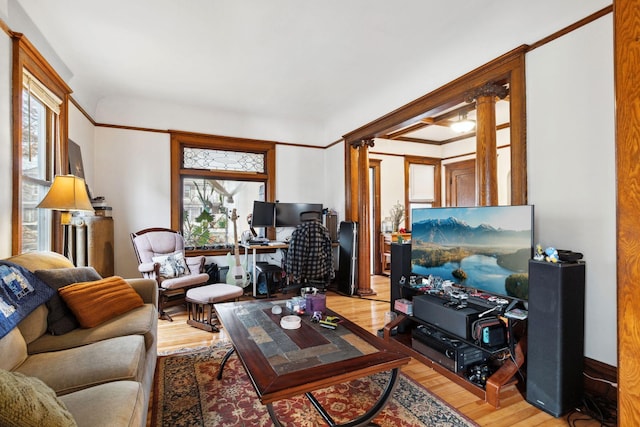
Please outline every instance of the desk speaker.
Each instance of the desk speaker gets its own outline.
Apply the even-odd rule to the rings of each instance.
[[[552,263],[530,260],[529,267],[528,338],[527,365],[527,402],[557,417],[580,405],[583,397],[584,329],[585,263]]]

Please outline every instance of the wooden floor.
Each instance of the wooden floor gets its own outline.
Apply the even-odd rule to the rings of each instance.
[[[555,418],[539,410],[527,403],[516,387],[512,386],[501,392],[501,407],[497,410],[476,396],[420,362],[413,360],[410,364],[402,369],[404,373],[447,402],[461,413],[483,426],[499,427],[544,426],[566,426],[570,425],[566,418]],[[327,307],[374,333],[384,325],[384,313],[390,309],[389,278],[382,276],[375,276],[372,280],[372,287],[377,295],[365,298],[343,296],[332,292],[327,292]],[[209,346],[219,341],[228,339],[224,329],[217,333],[208,333],[185,324],[187,312],[179,307],[174,307],[169,310],[174,321],[159,320],[158,341],[158,354],[172,352],[181,349]],[[599,426],[598,422],[592,420],[579,422],[580,427]]]

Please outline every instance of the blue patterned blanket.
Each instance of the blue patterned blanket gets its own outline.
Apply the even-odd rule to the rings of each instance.
[[[8,333],[23,319],[31,313],[36,308],[50,299],[55,293],[55,291],[31,272],[23,267],[7,261],[0,261],[0,339]]]

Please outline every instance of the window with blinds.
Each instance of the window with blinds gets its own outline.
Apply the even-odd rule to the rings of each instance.
[[[21,190],[22,251],[50,250],[52,246],[52,223],[50,210],[35,208],[48,190],[53,178],[55,151],[61,104],[62,100],[55,95],[30,73],[25,68],[23,72],[22,87],[22,120],[21,163]]]

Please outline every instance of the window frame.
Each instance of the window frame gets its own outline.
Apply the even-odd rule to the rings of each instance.
[[[23,248],[22,235],[22,144],[23,96],[22,98],[24,71],[25,69],[45,87],[61,100],[57,123],[47,123],[53,126],[52,148],[49,153],[53,158],[48,157],[46,162],[53,166],[47,177],[51,183],[55,174],[63,174],[68,173],[68,163],[63,160],[68,158],[68,100],[72,91],[64,81],[22,33],[12,33],[13,54],[12,67],[12,137],[13,141],[12,170],[13,183],[12,190],[12,255],[21,254]],[[60,223],[60,214],[54,211],[52,217],[52,245],[51,250],[62,253],[62,227]]]
[[[171,141],[171,225],[172,229],[180,231],[183,220],[182,193],[182,178],[187,177],[193,177],[241,181],[263,181],[265,185],[265,201],[275,202],[276,166],[276,143],[271,141],[248,139],[175,131],[170,131]],[[265,171],[261,173],[252,172],[193,169],[183,169],[183,152],[184,148],[195,148],[230,151],[259,153],[265,155]],[[189,255],[225,255],[229,249],[186,250]],[[270,227],[267,231],[267,237],[275,239],[275,229]]]
[[[437,158],[414,156],[404,156],[404,171],[405,193],[405,215],[404,222],[406,230],[411,228],[411,203],[431,203],[433,207],[437,207],[441,206],[441,189],[442,185],[441,174],[441,159]],[[411,200],[410,175],[410,170],[412,164],[419,165],[428,165],[434,167],[434,196],[433,200]]]

